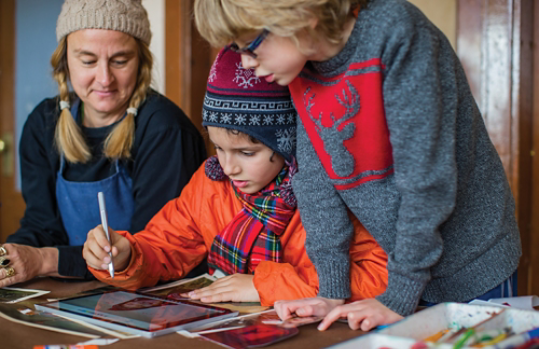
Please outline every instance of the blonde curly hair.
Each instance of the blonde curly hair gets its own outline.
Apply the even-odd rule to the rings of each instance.
[[[314,37],[322,37],[333,43],[337,43],[342,39],[344,24],[354,10],[367,4],[369,0],[228,0],[195,0],[194,11],[196,25],[200,33],[212,46],[219,47],[226,45],[242,35],[265,29],[279,36],[292,38],[298,44],[297,38],[301,33],[308,32]],[[311,24],[314,20],[318,21],[316,27],[312,30]]]

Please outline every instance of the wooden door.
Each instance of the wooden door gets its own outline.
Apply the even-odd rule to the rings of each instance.
[[[532,186],[530,191],[532,196],[530,213],[531,217],[529,233],[528,246],[529,266],[528,270],[529,280],[528,294],[539,295],[539,197],[539,1],[535,1],[530,12],[533,14],[532,43],[532,52],[531,57],[532,71],[531,75],[532,79],[532,118],[533,122],[531,126],[532,134],[532,144],[530,154],[532,156],[531,183]]]
[[[193,18],[193,8],[194,0],[165,0],[165,48],[166,96],[179,105],[182,109],[191,119],[204,136],[205,134],[202,124],[202,107],[208,75],[213,61],[219,50],[211,47],[198,33]],[[213,155],[215,152],[213,146],[205,136],[208,155]]]
[[[0,243],[5,241],[6,237],[17,230],[19,226],[19,222],[23,215],[25,206],[21,193],[16,187],[16,178],[15,145],[13,139],[15,131],[14,93],[15,47],[14,43],[15,35],[15,0],[0,0],[0,48],[1,52],[0,57],[0,139],[6,143],[4,149],[0,154]]]
[[[533,125],[533,90],[537,92],[538,80],[533,78],[533,13],[534,4],[533,0],[459,0],[457,18],[457,52],[463,64],[475,98],[481,110],[490,136],[501,158],[516,201],[516,211],[523,247],[523,255],[520,263],[518,277],[520,294],[539,294],[539,277],[532,277],[539,270],[539,256],[534,257],[539,246],[538,231],[532,232],[531,225],[531,199],[537,200],[537,192],[532,197]]]

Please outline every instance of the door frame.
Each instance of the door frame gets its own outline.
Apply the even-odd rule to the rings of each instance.
[[[532,166],[534,162],[532,145],[538,136],[533,135],[534,118],[533,113],[533,93],[537,94],[538,79],[534,83],[533,57],[538,52],[533,49],[534,14],[534,0],[457,0],[457,53],[465,69],[472,91],[481,111],[490,136],[500,156],[515,199],[517,217],[523,248],[523,253],[518,270],[518,278],[519,294],[537,294],[539,290],[539,278],[533,278],[533,273],[539,270],[539,256],[535,257],[531,252],[539,249],[539,231],[531,227],[531,212],[538,212],[536,207],[532,210],[532,201],[538,201],[538,188],[534,188]]]
[[[207,134],[202,125],[202,107],[205,94],[208,75],[219,49],[213,48],[201,37],[196,28],[193,17],[194,0],[165,0],[165,48],[166,96],[177,104],[189,117],[202,134]],[[205,137],[208,155],[215,154],[214,148],[209,139]]]
[[[5,134],[11,134],[14,138],[15,132],[15,111],[14,107],[15,97],[14,91],[15,81],[15,18],[16,0],[0,0],[0,46],[2,53],[0,56],[0,139]],[[0,154],[0,243],[5,242],[7,236],[15,232],[20,227],[20,220],[24,214],[25,204],[20,191],[16,186],[16,177],[19,173],[16,169],[17,164],[15,156],[16,144],[12,143],[7,145],[6,151],[11,153],[6,160],[6,152]],[[11,167],[11,174],[5,174],[6,165]],[[4,162],[8,160],[8,165]]]

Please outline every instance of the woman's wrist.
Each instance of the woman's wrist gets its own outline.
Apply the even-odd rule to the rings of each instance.
[[[54,247],[44,247],[42,248],[37,248],[37,249],[41,256],[41,267],[39,275],[46,276],[59,276],[58,271],[59,250]]]

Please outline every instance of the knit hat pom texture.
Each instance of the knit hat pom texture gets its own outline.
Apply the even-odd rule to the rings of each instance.
[[[139,39],[149,45],[151,40],[151,35],[150,25],[147,13],[142,5],[141,0],[65,0],[57,22],[56,34],[58,43],[65,36],[75,31],[85,29],[103,29],[120,31]]]

